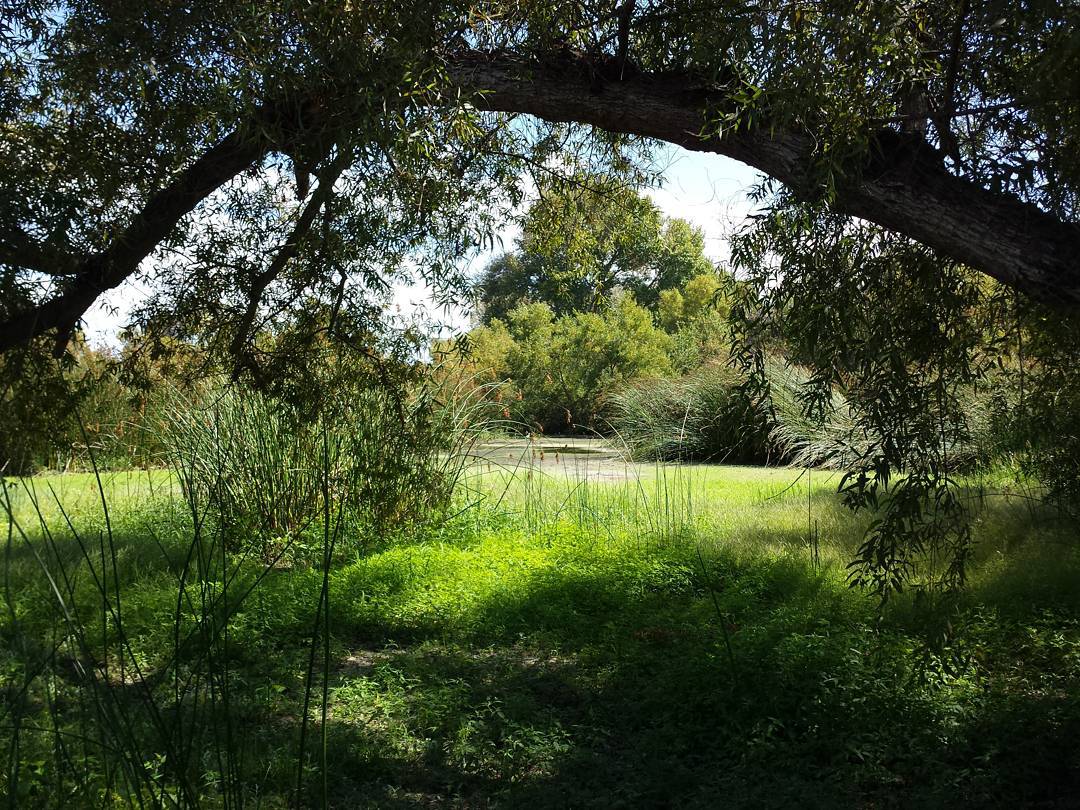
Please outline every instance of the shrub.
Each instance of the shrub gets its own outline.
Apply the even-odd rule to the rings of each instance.
[[[704,367],[687,376],[643,381],[628,386],[612,395],[612,426],[633,457],[645,460],[687,460],[749,462],[764,461],[769,455],[768,426],[761,413],[743,395],[739,373],[726,366],[717,364]]]
[[[809,371],[773,356],[765,361],[766,394],[751,398],[746,391],[744,375],[728,366],[714,362],[682,377],[643,381],[627,386],[612,396],[611,425],[635,458],[646,460],[678,459],[740,463],[784,463],[802,467],[848,468],[870,449],[875,437],[868,434],[842,392],[832,389],[814,419],[806,402],[808,392],[816,390]],[[965,430],[946,429],[947,456],[953,469],[992,462],[1002,452],[1003,442],[994,416],[1011,401],[1011,392],[990,386],[969,387],[960,392],[961,412],[953,418],[963,420]]]
[[[631,295],[624,293],[599,312],[580,312],[557,318],[549,306],[542,303],[521,304],[510,312],[506,322],[495,319],[490,325],[473,330],[462,349],[471,366],[465,371],[492,387],[490,416],[503,416],[533,429],[551,433],[601,427],[609,410],[609,393],[631,381],[656,377],[670,372],[670,337],[654,326],[650,313],[636,303]]]
[[[680,378],[651,381],[627,387],[613,397],[614,411],[612,425],[636,458],[665,460],[678,459],[740,463],[782,462],[800,466],[842,467],[851,460],[856,445],[853,422],[842,397],[835,394],[823,420],[814,420],[805,415],[800,395],[809,376],[807,372],[773,357],[766,363],[769,397],[751,398],[745,386],[745,376],[729,366],[715,362]]]

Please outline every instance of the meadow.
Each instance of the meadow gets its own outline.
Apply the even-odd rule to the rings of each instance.
[[[835,474],[780,468],[691,465],[642,465],[611,479],[485,464],[468,467],[441,519],[386,536],[325,516],[266,554],[230,545],[210,514],[192,509],[174,475],[166,471],[49,475],[9,481],[2,636],[3,725],[12,735],[0,784],[10,806],[391,807],[762,807],[1073,806],[1080,786],[1080,562],[1072,524],[1002,477],[970,478],[965,489],[975,515],[976,552],[966,590],[951,597],[918,580],[886,603],[849,584],[847,567],[867,525],[838,504]]]

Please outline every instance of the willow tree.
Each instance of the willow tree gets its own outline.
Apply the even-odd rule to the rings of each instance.
[[[357,279],[378,288],[403,255],[425,248],[426,270],[436,281],[452,280],[447,258],[484,239],[524,159],[536,162],[556,150],[581,156],[585,131],[596,159],[618,169],[630,138],[659,139],[744,160],[804,196],[825,195],[835,211],[875,222],[1035,297],[1071,305],[1080,301],[1080,230],[1077,226],[1080,36],[1075,5],[1043,0],[1020,4],[996,0],[765,2],[426,2],[127,3],[8,1],[0,36],[2,147],[0,347],[8,348],[49,333],[61,344],[102,293],[140,275],[153,279],[154,297],[144,314],[163,310],[229,333],[231,347],[242,352],[259,317],[313,294],[347,303]],[[539,131],[508,123],[520,112],[573,126]]]
[[[267,363],[254,336],[285,324],[304,333],[364,342],[378,319],[377,298],[403,266],[417,267],[439,290],[454,293],[457,256],[487,239],[515,198],[515,183],[524,167],[631,175],[656,140],[729,156],[760,169],[786,189],[779,203],[808,221],[824,210],[830,229],[804,231],[814,248],[840,243],[850,227],[867,234],[866,253],[919,262],[923,296],[954,288],[955,268],[963,266],[1066,313],[1080,305],[1080,229],[1077,225],[1080,153],[1080,7],[1057,0],[756,0],[570,0],[548,3],[400,0],[396,2],[195,0],[189,3],[7,0],[0,35],[0,350],[48,341],[61,353],[80,321],[104,292],[138,278],[150,295],[133,317],[162,331],[199,335],[253,370]],[[812,278],[820,266],[790,262]]]

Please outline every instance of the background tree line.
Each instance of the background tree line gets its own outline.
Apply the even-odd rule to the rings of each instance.
[[[705,256],[703,233],[682,219],[663,217],[657,207],[642,193],[627,185],[609,183],[600,178],[581,175],[541,184],[536,201],[526,211],[516,249],[497,256],[483,269],[475,287],[478,325],[456,342],[436,345],[434,355],[445,360],[456,353],[467,364],[457,374],[474,375],[476,383],[492,387],[496,415],[503,414],[520,429],[552,433],[610,433],[613,395],[635,381],[669,376],[699,366],[707,356],[719,355],[727,339],[725,327],[727,275]]]

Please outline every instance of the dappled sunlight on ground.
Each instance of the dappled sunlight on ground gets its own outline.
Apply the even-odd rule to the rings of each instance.
[[[784,469],[643,465],[618,481],[555,473],[528,464],[474,476],[460,494],[461,508],[442,524],[396,539],[343,538],[328,578],[330,636],[319,641],[320,556],[299,546],[287,565],[265,570],[257,557],[238,557],[229,586],[238,595],[227,621],[227,645],[204,630],[203,596],[221,594],[220,578],[191,589],[178,604],[178,583],[190,546],[190,526],[165,473],[120,475],[105,480],[116,551],[114,564],[94,545],[104,524],[93,477],[66,476],[32,482],[38,495],[55,491],[84,535],[82,545],[57,521],[57,506],[41,506],[53,533],[48,543],[35,533],[30,493],[10,489],[16,517],[32,539],[9,547],[16,620],[31,637],[50,639],[61,625],[41,565],[75,576],[76,608],[95,615],[90,569],[115,571],[124,606],[124,628],[139,675],[120,677],[93,633],[84,651],[57,669],[57,689],[75,689],[74,665],[100,667],[115,710],[128,717],[147,751],[159,744],[146,708],[147,693],[167,716],[190,717],[196,703],[171,704],[175,677],[193,678],[211,653],[227,665],[232,692],[228,727],[244,749],[242,782],[269,807],[284,807],[294,785],[308,668],[326,658],[327,715],[321,712],[322,664],[315,665],[304,790],[321,791],[318,765],[324,729],[331,807],[906,806],[1060,806],[1080,785],[1075,739],[1080,735],[1080,558],[1070,542],[1072,529],[1050,510],[972,486],[978,553],[969,588],[959,599],[898,597],[881,610],[874,596],[848,586],[845,566],[868,521],[842,508],[833,475]],[[5,662],[18,673],[49,653],[47,645],[4,647]],[[26,732],[22,744],[48,758],[48,737]]]

